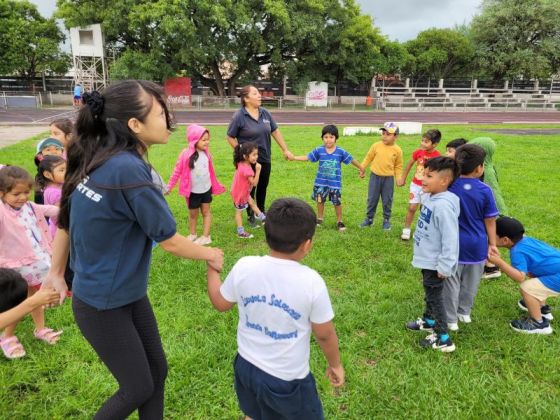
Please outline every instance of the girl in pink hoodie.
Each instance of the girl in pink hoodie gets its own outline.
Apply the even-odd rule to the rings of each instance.
[[[206,245],[211,243],[210,231],[211,221],[210,203],[212,202],[212,195],[217,195],[223,193],[225,189],[216,178],[211,155],[208,149],[210,135],[207,129],[199,125],[190,125],[187,129],[188,148],[184,149],[179,156],[167,187],[170,193],[179,180],[179,194],[185,197],[189,211],[189,224],[190,232],[189,239],[200,245]],[[199,213],[202,213],[203,223],[203,234],[197,238],[196,230]]]

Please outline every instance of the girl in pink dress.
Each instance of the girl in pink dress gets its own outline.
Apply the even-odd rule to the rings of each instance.
[[[59,156],[45,156],[39,165],[38,172],[36,178],[36,182],[39,188],[43,189],[44,203],[46,205],[54,205],[59,207],[66,170],[66,160]],[[49,231],[53,239],[57,228],[57,216],[49,217]]]

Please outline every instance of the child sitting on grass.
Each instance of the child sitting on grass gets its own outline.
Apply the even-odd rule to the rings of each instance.
[[[413,266],[421,269],[425,294],[426,309],[423,316],[406,324],[407,329],[415,330],[434,331],[419,343],[424,347],[428,347],[445,352],[451,352],[455,350],[455,346],[449,336],[444,315],[443,298],[442,294],[444,284],[454,273],[457,267],[459,248],[459,237],[458,218],[460,210],[459,198],[447,190],[458,175],[459,169],[455,160],[448,157],[436,157],[425,163],[422,185],[424,199],[414,236],[414,243]]]
[[[519,307],[529,313],[529,318],[510,321],[510,325],[516,331],[529,334],[551,334],[553,331],[549,321],[553,318],[549,307],[545,303],[547,298],[560,296],[560,251],[541,241],[524,235],[525,229],[519,221],[510,217],[499,217],[496,221],[497,246],[508,248],[510,253],[511,265],[504,261],[497,252],[490,252],[489,261],[494,264],[509,277],[520,284],[521,294],[523,299],[519,301]]]
[[[351,154],[336,145],[339,134],[337,127],[334,125],[326,125],[322,130],[321,136],[323,141],[323,146],[317,147],[308,154],[303,156],[294,156],[293,160],[302,161],[319,162],[319,164],[311,198],[317,202],[317,225],[322,225],[324,218],[324,207],[326,201],[331,201],[335,209],[337,220],[337,228],[340,232],[347,229],[342,219],[341,188],[342,173],[341,172],[341,164],[351,164],[360,170],[360,177],[364,178],[364,171],[362,166],[353,158]]]
[[[407,176],[415,162],[416,164],[416,170],[410,185],[409,196],[409,204],[401,237],[402,240],[410,241],[411,233],[411,227],[415,213],[419,205],[422,204],[423,196],[423,187],[422,182],[424,174],[425,163],[430,159],[441,155],[437,148],[438,145],[441,140],[441,132],[436,129],[430,129],[422,137],[420,148],[414,151],[411,158],[408,162],[402,175],[397,181],[397,186],[401,187],[405,185]]]
[[[244,256],[234,266],[222,285],[218,272],[208,266],[208,294],[213,306],[220,311],[230,310],[234,304],[238,304],[239,318],[237,335],[238,353],[234,361],[235,387],[241,409],[246,416],[255,419],[323,419],[323,410],[309,366],[310,348],[310,337],[313,332],[329,364],[326,374],[335,388],[344,384],[344,372],[340,359],[337,335],[332,320],[334,315],[326,286],[320,275],[299,262],[311,251],[316,224],[316,216],[309,205],[298,199],[286,198],[277,200],[269,207],[265,227],[265,236],[270,249],[269,256]]]

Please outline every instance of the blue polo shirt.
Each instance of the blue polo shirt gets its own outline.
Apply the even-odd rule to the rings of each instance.
[[[116,308],[137,301],[146,295],[152,245],[152,241],[160,242],[170,238],[176,233],[176,224],[169,208],[159,189],[153,184],[149,166],[138,156],[129,152],[122,152],[112,157],[83,180],[72,193],[70,199],[70,221],[71,267],[74,271],[73,292],[75,296],[89,305],[101,310]]]
[[[511,264],[514,268],[539,279],[546,287],[560,293],[560,251],[545,243],[536,239],[529,237],[524,237],[514,245],[510,250],[510,254]]]
[[[258,120],[255,120],[243,106],[233,114],[233,116],[228,128],[227,133],[228,137],[236,138],[240,144],[247,142],[255,142],[258,146],[259,152],[258,163],[271,163],[271,133],[275,131],[278,127],[271,115],[265,108],[259,106],[259,113]]]
[[[307,157],[310,162],[320,162],[315,180],[315,186],[326,187],[332,189],[341,190],[341,180],[342,176],[341,171],[341,163],[347,164],[351,163],[353,159],[352,155],[340,147],[336,147],[332,153],[328,153],[324,145],[315,149],[308,154]]]
[[[459,233],[460,244],[459,253],[459,264],[478,264],[482,263],[486,260],[488,252],[488,239],[484,219],[495,217],[499,214],[492,191],[489,187],[478,179],[474,178],[457,178],[448,190],[458,196],[460,200]]]

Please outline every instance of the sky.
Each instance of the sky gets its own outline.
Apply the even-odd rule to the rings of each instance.
[[[431,28],[450,28],[457,24],[469,23],[474,15],[478,13],[478,9],[483,0],[395,0],[391,1],[383,0],[356,0],[364,13],[371,15],[374,19],[374,23],[389,39],[403,42],[415,38],[420,31]],[[37,5],[41,14],[47,17],[51,16],[56,7],[56,0],[30,0]]]

